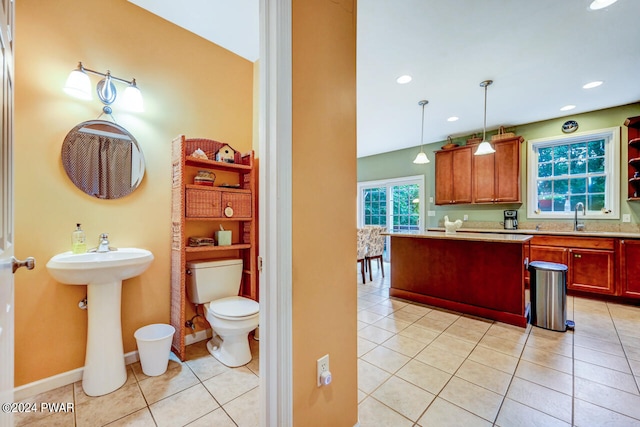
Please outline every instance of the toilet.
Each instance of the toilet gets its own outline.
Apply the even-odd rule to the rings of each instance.
[[[213,329],[214,336],[207,344],[207,349],[217,360],[230,367],[236,367],[244,365],[251,361],[252,357],[247,335],[259,325],[259,304],[255,301],[238,295],[241,283],[243,264],[242,259],[226,259],[224,260],[204,260],[187,262],[187,296],[192,303],[199,304],[204,304],[205,317]],[[216,339],[216,334],[221,340]]]

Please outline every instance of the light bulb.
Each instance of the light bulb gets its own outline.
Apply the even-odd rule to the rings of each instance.
[[[63,89],[66,93],[77,98],[85,100],[92,100],[91,88],[91,84],[89,76],[83,71],[79,69],[71,71],[66,81],[65,85]]]

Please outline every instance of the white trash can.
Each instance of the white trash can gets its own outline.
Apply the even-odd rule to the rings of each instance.
[[[172,339],[176,329],[172,326],[167,324],[152,324],[138,329],[134,334],[137,344],[140,361],[143,373],[148,376],[158,376],[163,374],[167,369],[171,347]]]

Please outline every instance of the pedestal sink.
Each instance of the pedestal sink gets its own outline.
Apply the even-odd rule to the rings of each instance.
[[[119,248],[118,250],[101,253],[96,252],[79,254],[67,252],[56,255],[49,260],[47,268],[52,277],[59,282],[71,285],[87,285],[88,319],[88,327],[86,353],[82,384],[84,392],[90,396],[100,396],[116,390],[126,382],[127,375],[124,360],[121,323],[121,300],[122,280],[134,277],[143,273],[154,259],[153,255],[149,250],[134,248]]]

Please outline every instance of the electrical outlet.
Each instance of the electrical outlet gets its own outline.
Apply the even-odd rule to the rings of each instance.
[[[622,222],[627,223],[631,222],[630,214],[623,214]]]
[[[434,202],[434,198],[433,197],[429,197],[429,202],[432,203]]]
[[[428,212],[428,216],[431,217],[435,217],[436,215],[436,211],[429,210]]]
[[[463,221],[468,221],[468,215],[465,214],[463,217]]]
[[[324,372],[328,372],[329,370],[329,355],[327,354],[317,360],[317,386],[320,387],[324,384],[321,383],[321,376]]]

